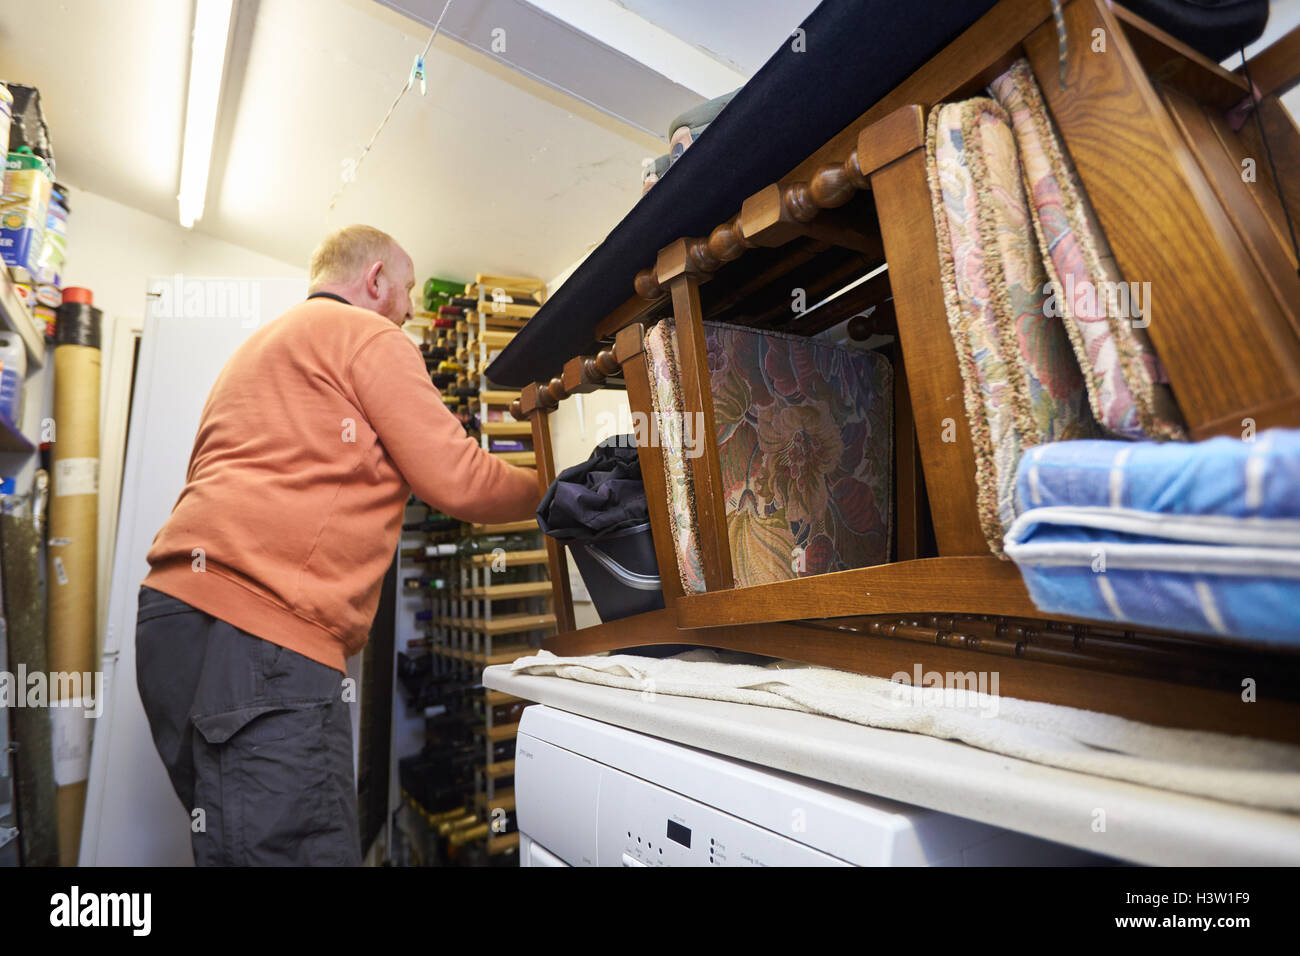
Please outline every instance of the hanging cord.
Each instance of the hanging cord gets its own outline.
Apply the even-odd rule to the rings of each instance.
[[[1253,105],[1252,109],[1274,183],[1278,193],[1297,263],[1297,275],[1300,275],[1300,246],[1297,242],[1295,227],[1290,214],[1287,201],[1282,189],[1282,181],[1278,174],[1269,143],[1260,115],[1260,101],[1257,94],[1257,89],[1251,79],[1244,48],[1241,48],[1242,70],[1250,91],[1249,95]]]
[[[352,168],[353,177],[364,159],[389,121],[401,99],[412,88],[414,73],[407,80],[398,94],[369,141],[363,149]],[[447,1],[422,51],[417,60],[422,61],[427,54],[439,30],[444,17],[451,4],[451,0]],[[351,180],[345,178],[340,186],[331,199],[329,205],[329,211],[333,210],[337,201]]]
[[[1065,20],[1061,0],[1051,0],[1052,12],[1055,24],[1058,43],[1058,58],[1060,86],[1063,91],[1066,87],[1066,80],[1068,49],[1068,40]]]

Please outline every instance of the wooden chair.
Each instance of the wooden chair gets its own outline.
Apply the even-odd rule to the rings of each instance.
[[[567,396],[620,383],[634,412],[651,413],[650,380],[642,345],[648,324],[670,314],[677,326],[683,407],[716,435],[702,324],[707,317],[812,335],[875,303],[872,330],[895,334],[895,558],[892,563],[742,588],[734,587],[717,450],[711,442],[691,464],[707,593],[684,594],[678,580],[659,448],[639,449],[666,609],[575,631],[565,554],[554,540],[547,543],[558,633],[545,645],[559,655],[663,643],[709,645],[884,676],[921,669],[949,675],[996,668],[1004,694],[1114,713],[1161,724],[1300,741],[1300,656],[1253,651],[1184,635],[1140,632],[1082,621],[1048,621],[1034,608],[1015,566],[990,554],[977,520],[973,454],[962,398],[962,382],[946,319],[924,152],[926,114],[937,103],[976,95],[1015,60],[1027,56],[1125,277],[1152,282],[1155,310],[1148,330],[1193,436],[1241,435],[1243,427],[1300,426],[1300,280],[1283,209],[1300,225],[1300,135],[1276,99],[1294,80],[1296,33],[1256,60],[1257,107],[1244,77],[1225,70],[1116,5],[1099,0],[1072,0],[1064,5],[1068,52],[1062,86],[1057,32],[1047,0],[1003,0],[950,45],[787,174],[753,195],[706,236],[678,238],[632,279],[634,294],[597,327],[597,338],[613,344],[593,356],[576,356],[554,378],[524,388],[512,412],[531,423],[540,484],[555,479],[548,415]],[[761,303],[787,296],[794,277],[832,289],[882,263],[889,270],[796,322]],[[1261,126],[1284,178],[1280,189],[1266,166]],[[1242,681],[1255,681],[1257,703],[1243,703]],[[1254,159],[1254,183],[1242,178],[1246,159]]]

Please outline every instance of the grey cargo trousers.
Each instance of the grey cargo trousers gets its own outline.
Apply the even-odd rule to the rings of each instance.
[[[191,814],[192,847],[198,866],[319,865],[360,865],[360,846],[349,706],[343,699],[343,675],[334,669],[238,629],[175,598],[142,586],[139,597],[136,642],[137,682],[153,738],[179,799]]]

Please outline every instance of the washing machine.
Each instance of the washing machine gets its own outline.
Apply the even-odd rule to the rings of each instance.
[[[889,866],[1092,865],[1111,861],[1076,849],[933,810],[913,806],[751,764],[542,705],[526,708],[517,735],[514,780],[521,866]]]

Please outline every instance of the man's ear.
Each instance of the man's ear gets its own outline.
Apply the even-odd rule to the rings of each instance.
[[[367,292],[375,298],[379,298],[379,293],[378,280],[383,268],[383,262],[382,260],[372,263],[365,273],[365,287]]]

